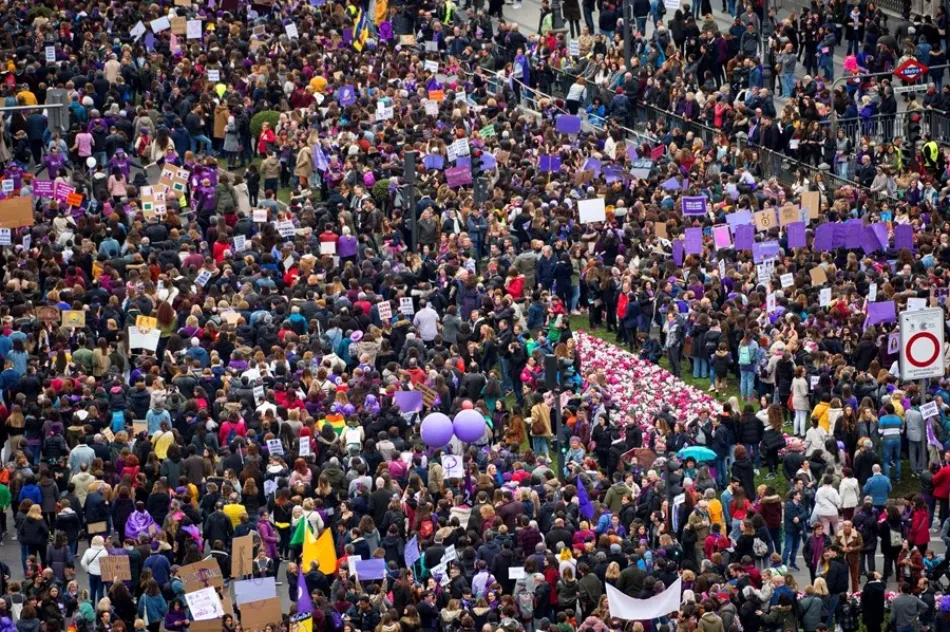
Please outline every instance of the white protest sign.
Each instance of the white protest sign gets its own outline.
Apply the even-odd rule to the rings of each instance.
[[[138,40],[141,36],[145,34],[146,28],[143,22],[139,21],[129,32],[134,40]]]
[[[433,116],[438,116],[438,108],[439,110],[438,102],[426,99],[423,102],[426,115]]]
[[[442,558],[441,563],[446,564],[450,562],[458,559],[458,557],[455,545],[450,545],[445,548],[445,551]]]
[[[212,277],[212,272],[203,268],[198,275],[195,280],[195,284],[203,288]]]
[[[267,445],[269,454],[279,456],[284,455],[284,450],[281,441],[278,439],[271,439],[267,441]]]
[[[877,297],[877,283],[870,283],[868,290],[868,296],[867,298],[868,302],[875,302]]]
[[[216,69],[210,69],[207,71],[208,77],[208,81],[216,83],[220,81],[220,70]]]
[[[45,46],[45,61],[53,64],[56,60],[56,54],[54,46]]]
[[[252,218],[254,223],[266,223],[267,221],[268,212],[267,209],[254,209],[252,214]]]
[[[399,309],[401,313],[407,316],[411,316],[414,315],[414,311],[413,302],[411,297],[401,297],[400,300],[400,305]]]
[[[900,345],[900,336],[899,332],[892,332],[888,337],[887,354],[894,354],[899,353]]]
[[[600,222],[606,221],[605,198],[596,198],[587,200],[579,200],[577,203],[579,214],[579,219],[582,224]]]
[[[571,56],[576,57],[580,55],[580,47],[579,40],[571,39],[568,43],[568,51]]]
[[[442,458],[442,467],[443,465],[445,479],[460,479],[464,478],[464,471],[463,460],[461,456],[453,455],[444,455]]]
[[[285,31],[289,39],[299,39],[299,33],[296,24],[291,22],[285,25]]]
[[[246,235],[235,235],[234,240],[234,250],[238,252],[244,251],[247,245],[246,242]]]
[[[169,18],[164,16],[163,17],[150,21],[150,26],[153,32],[157,34],[171,27]]]
[[[263,385],[258,385],[253,388],[253,393],[255,401],[258,405],[264,400],[265,394],[265,390]]]
[[[937,403],[934,401],[925,404],[920,407],[920,411],[924,418],[935,417],[939,415],[939,411]]]
[[[161,332],[158,328],[144,330],[132,325],[129,329],[129,345],[130,349],[144,349],[155,352],[160,340]]]
[[[831,288],[824,288],[820,290],[819,297],[820,306],[825,307],[830,306],[831,300]]]
[[[276,226],[278,232],[282,238],[291,238],[295,236],[295,228],[293,222],[288,220],[284,220],[277,223]]]
[[[911,312],[916,311],[927,309],[927,299],[923,298],[908,298],[907,302],[907,306],[905,311]]]
[[[336,246],[336,242],[330,241],[326,241],[324,242],[320,242],[320,255],[326,255],[331,256],[336,255],[337,250]]]
[[[437,61],[429,60],[424,61],[424,70],[430,72],[437,73],[439,69],[439,65]]]
[[[794,285],[794,274],[788,273],[780,276],[781,286],[783,289]]]
[[[819,380],[819,376],[809,376],[809,390],[814,390],[814,389],[817,385]]]
[[[380,320],[383,322],[391,321],[392,317],[392,309],[391,304],[387,301],[383,301],[377,305]]]
[[[0,231],[0,246],[8,246],[12,245],[12,233],[11,229],[7,228],[2,228]]]
[[[298,455],[300,457],[306,457],[312,454],[311,446],[309,438],[304,438],[299,442]]]
[[[776,312],[777,308],[777,301],[775,292],[768,294],[766,304],[768,313]]]
[[[224,613],[221,601],[216,592],[214,587],[208,587],[200,590],[184,594],[193,620],[196,621],[202,621],[216,619],[223,617]]]
[[[188,20],[186,24],[186,38],[190,40],[193,39],[202,39],[202,20]]]
[[[610,584],[605,585],[608,598],[610,616],[626,620],[649,620],[663,616],[679,610],[682,590],[682,578],[677,578],[672,585],[658,595],[645,599],[636,599],[628,596]]]

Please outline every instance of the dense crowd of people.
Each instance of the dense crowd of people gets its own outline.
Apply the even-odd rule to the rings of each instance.
[[[950,540],[950,380],[902,381],[894,339],[900,311],[944,304],[948,292],[947,161],[938,136],[908,147],[878,114],[897,114],[887,77],[830,85],[836,73],[887,72],[908,55],[929,62],[936,87],[907,105],[941,111],[945,13],[894,27],[872,3],[831,2],[781,20],[755,3],[723,5],[736,24],[723,33],[708,2],[695,0],[666,21],[664,4],[636,0],[632,65],[625,67],[618,10],[609,2],[561,1],[568,34],[556,32],[546,0],[536,35],[504,19],[504,3],[326,3],[4,3],[3,94],[0,373],[0,543],[19,548],[19,563],[0,564],[0,632],[102,631],[235,632],[427,632],[784,631],[950,629],[945,562],[930,540]],[[265,624],[237,587],[250,578],[288,593],[292,605]],[[801,159],[798,174],[766,177],[759,153],[772,149]],[[208,561],[219,580],[214,598],[201,595],[192,570]],[[723,132],[714,140],[695,135],[682,121],[701,121]],[[821,124],[833,107],[843,122],[837,139]],[[637,621],[628,604],[650,604],[655,617]],[[854,186],[827,185],[820,164]],[[855,111],[864,143],[850,146]],[[845,68],[834,68],[835,47],[847,48]],[[128,557],[128,577],[115,574],[117,556]],[[815,77],[796,78],[799,62]],[[234,543],[251,535],[251,552]],[[787,100],[776,112],[777,85]]]

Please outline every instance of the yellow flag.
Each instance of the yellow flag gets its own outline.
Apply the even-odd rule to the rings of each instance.
[[[312,562],[317,562],[319,570],[327,575],[332,575],[336,572],[337,558],[331,532],[329,529],[325,529],[317,539],[309,530],[306,530],[305,539],[303,547],[303,561],[304,573],[309,572]]]

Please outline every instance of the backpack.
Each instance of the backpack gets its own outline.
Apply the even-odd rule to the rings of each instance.
[[[334,607],[327,610],[328,616],[324,617],[327,624],[327,628],[329,632],[342,632],[343,628],[343,620],[341,615]]]
[[[531,433],[534,435],[542,435],[546,430],[543,420],[539,418],[531,422]]]
[[[756,557],[764,557],[768,554],[769,550],[769,545],[759,538],[755,538],[753,542],[753,552]]]
[[[226,422],[229,427],[227,436],[225,444],[230,445],[237,435],[236,430],[236,424],[230,422]]]
[[[738,361],[740,366],[746,366],[752,364],[752,351],[750,345],[739,346],[738,355]]]
[[[532,620],[534,611],[534,595],[526,590],[517,595],[516,600],[518,610],[523,620]]]

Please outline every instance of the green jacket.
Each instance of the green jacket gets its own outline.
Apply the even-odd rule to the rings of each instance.
[[[9,488],[6,484],[0,484],[0,510],[4,510],[10,507],[12,499],[11,494]]]

